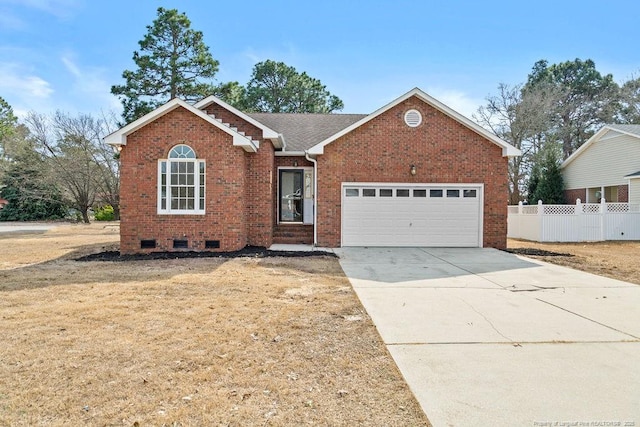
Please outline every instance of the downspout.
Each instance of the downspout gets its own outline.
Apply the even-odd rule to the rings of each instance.
[[[318,177],[318,173],[317,160],[311,158],[307,150],[305,150],[305,158],[309,161],[313,163],[314,167],[314,195],[313,193],[314,201],[314,225],[313,223],[314,231],[314,244],[313,242],[314,247],[318,247],[317,234],[317,203]]]

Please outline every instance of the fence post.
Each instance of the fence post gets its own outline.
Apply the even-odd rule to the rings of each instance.
[[[523,202],[519,200],[518,204],[517,223],[517,234],[518,238],[523,238],[523,228],[522,224],[523,220]]]
[[[539,222],[538,242],[542,242],[546,240],[543,240],[544,236],[543,221],[544,208],[542,200],[538,200],[538,206],[537,213],[539,221]]]
[[[581,200],[582,199],[578,198],[576,200],[575,213],[576,217],[577,215],[576,222],[577,223],[576,230],[576,241],[583,241],[584,231],[585,226],[584,225],[582,217],[583,211]]]
[[[606,238],[605,222],[606,209],[607,211],[606,201],[604,197],[601,198],[600,207],[600,240],[605,242]]]

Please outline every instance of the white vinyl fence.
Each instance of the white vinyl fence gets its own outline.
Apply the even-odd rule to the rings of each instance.
[[[523,205],[522,201],[518,206],[508,206],[508,237],[543,242],[570,242],[620,240],[640,240],[640,205],[625,203],[606,203],[603,199],[602,203],[592,203],[584,204],[578,199],[575,205],[543,205],[541,201],[536,205]]]

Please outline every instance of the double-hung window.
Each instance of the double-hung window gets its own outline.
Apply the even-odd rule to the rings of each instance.
[[[197,159],[196,154],[190,146],[180,144],[172,148],[167,159],[159,160],[158,169],[158,214],[204,214],[205,210],[205,161]]]

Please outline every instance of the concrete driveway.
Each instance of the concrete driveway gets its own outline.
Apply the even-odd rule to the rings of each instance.
[[[0,222],[0,233],[42,233],[54,228],[58,226],[57,224],[49,223],[21,222]]]
[[[519,257],[492,249],[413,248],[342,248],[337,251],[342,267],[409,385],[434,426],[517,425],[527,426],[580,425],[640,426],[640,286]]]

